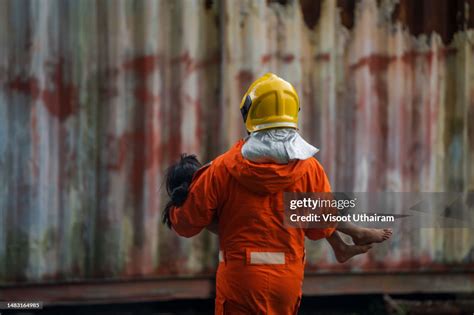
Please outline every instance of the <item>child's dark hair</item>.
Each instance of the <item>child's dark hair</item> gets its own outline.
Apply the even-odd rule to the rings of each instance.
[[[189,155],[184,153],[181,156],[179,161],[168,168],[165,177],[167,194],[170,198],[165,207],[163,213],[162,222],[171,228],[171,222],[169,216],[170,209],[174,206],[180,206],[185,202],[192,179],[194,174],[202,165],[195,155]]]

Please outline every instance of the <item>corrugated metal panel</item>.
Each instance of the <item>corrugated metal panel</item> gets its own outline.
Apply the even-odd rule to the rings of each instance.
[[[444,44],[437,33],[414,37],[406,27],[391,18],[395,2],[360,1],[349,14],[334,1],[318,1],[314,11],[302,10],[298,1],[231,1],[92,1],[11,1],[0,1],[0,283],[25,281],[35,282],[95,278],[119,278],[212,273],[216,262],[216,238],[205,233],[191,240],[179,238],[158,223],[163,202],[162,176],[166,166],[182,152],[198,152],[203,161],[212,159],[244,134],[238,107],[242,93],[254,78],[270,69],[294,83],[302,98],[302,134],[321,149],[320,158],[336,190],[451,191],[474,190],[474,43],[474,30],[459,30],[450,44]],[[337,264],[325,242],[308,244],[308,269],[324,272],[330,270],[377,271],[472,268],[474,234],[467,230],[426,230],[396,231],[393,240],[345,264]],[[401,19],[410,20],[402,0]]]

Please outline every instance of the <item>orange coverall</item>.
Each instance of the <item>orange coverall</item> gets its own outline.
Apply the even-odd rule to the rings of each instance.
[[[173,228],[180,236],[191,237],[197,234],[212,222],[214,217],[218,217],[218,231],[220,247],[216,284],[215,314],[296,314],[300,303],[305,260],[304,237],[314,240],[329,237],[336,228],[312,229],[290,228],[284,226],[283,192],[330,192],[330,185],[324,170],[315,158],[293,161],[287,164],[254,163],[241,157],[241,149],[245,141],[241,140],[229,150],[195,173],[186,202],[181,207],[172,209],[170,216]]]

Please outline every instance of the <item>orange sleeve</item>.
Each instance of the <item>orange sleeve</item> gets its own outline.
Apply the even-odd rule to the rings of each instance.
[[[191,237],[197,235],[205,227],[212,223],[215,212],[217,208],[217,189],[216,180],[214,174],[214,168],[210,164],[198,170],[194,177],[188,193],[187,199],[181,207],[173,207],[170,212],[170,218],[173,229],[180,235],[184,237]]]
[[[310,177],[311,181],[310,185],[311,189],[307,192],[332,192],[331,187],[327,176],[323,168],[319,162],[315,159],[316,166],[316,170],[313,176]],[[324,228],[311,228],[305,229],[305,236],[312,240],[317,240],[330,237],[337,227],[337,223],[329,224],[328,222],[328,226]]]

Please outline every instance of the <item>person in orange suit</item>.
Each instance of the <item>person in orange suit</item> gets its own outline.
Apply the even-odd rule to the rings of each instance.
[[[249,136],[239,141],[228,151],[194,173],[190,187],[177,187],[168,193],[181,201],[168,204],[165,219],[178,234],[185,237],[192,237],[217,221],[217,233],[219,237],[219,262],[216,279],[216,295],[215,314],[296,314],[301,300],[305,258],[305,237],[312,240],[327,239],[333,248],[339,261],[344,261],[353,256],[367,251],[373,242],[380,242],[390,238],[391,230],[365,229],[347,225],[338,229],[352,236],[355,245],[347,245],[338,237],[335,224],[316,229],[302,228],[289,228],[284,225],[283,192],[332,192],[324,169],[314,156],[317,149],[305,142],[296,131],[300,107],[298,95],[291,84],[275,75],[269,73],[256,80],[249,88],[242,101],[240,108]],[[338,251],[346,253],[338,258]]]

